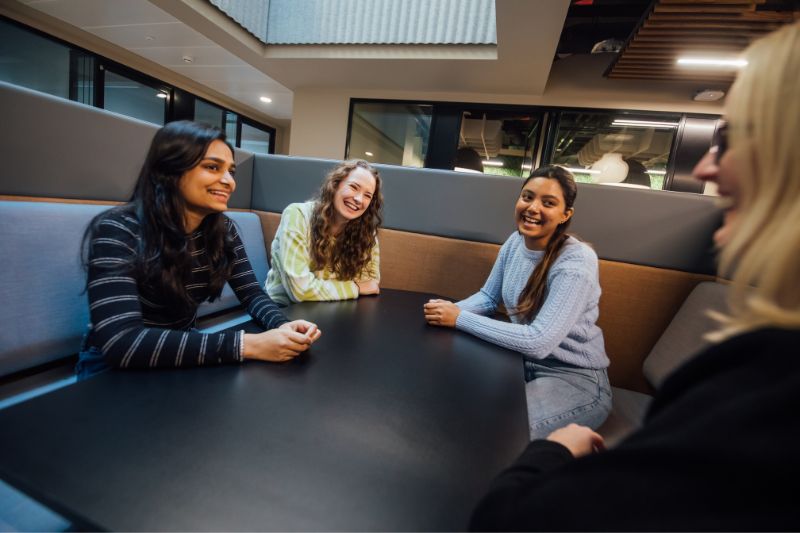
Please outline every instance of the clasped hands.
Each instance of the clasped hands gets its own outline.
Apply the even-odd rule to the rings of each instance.
[[[245,359],[253,359],[276,362],[282,362],[290,360],[308,349],[322,334],[317,325],[305,320],[295,320],[284,324],[277,328],[260,333],[244,335],[244,343],[243,354]]]
[[[447,300],[435,299],[430,299],[424,306],[424,315],[427,322],[431,325],[449,327],[455,327],[456,320],[460,313],[460,308],[455,304]]]

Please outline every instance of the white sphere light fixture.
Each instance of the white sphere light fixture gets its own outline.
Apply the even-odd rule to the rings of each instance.
[[[614,152],[604,153],[599,160],[592,164],[591,169],[598,172],[592,174],[592,181],[596,183],[620,183],[626,179],[628,172],[628,164],[622,158],[622,154]]]

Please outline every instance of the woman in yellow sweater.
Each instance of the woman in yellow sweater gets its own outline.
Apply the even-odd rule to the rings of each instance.
[[[379,172],[364,160],[351,160],[340,163],[326,177],[316,199],[302,203],[293,203],[286,207],[271,248],[271,269],[268,274],[265,288],[271,298],[282,305],[303,301],[323,301],[353,299],[359,296],[379,293],[379,250],[377,230],[382,221],[381,210],[383,202]]]

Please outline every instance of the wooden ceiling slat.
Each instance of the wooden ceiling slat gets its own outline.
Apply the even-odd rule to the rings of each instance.
[[[705,0],[701,2],[694,0],[660,0],[660,5],[691,5],[700,6],[705,5],[712,8],[717,6],[726,5],[738,5],[746,9],[753,7],[757,4],[763,3],[763,1],[753,2],[755,1],[741,0]]]
[[[708,32],[718,32],[739,31],[743,30],[761,32],[769,32],[783,25],[781,23],[771,22],[736,21],[724,22],[707,22],[685,21],[670,21],[650,24],[646,24],[646,31],[656,31],[679,30],[683,31],[688,30],[700,30]]]
[[[756,7],[766,4],[769,0],[659,0],[653,7],[649,16],[633,34],[607,73],[608,78],[709,82],[724,86],[730,84],[735,77],[735,71],[688,70],[676,68],[675,62],[677,57],[691,53],[723,53],[727,55],[738,55],[754,40],[794,20],[800,19],[800,8],[790,12],[768,10],[756,11]]]

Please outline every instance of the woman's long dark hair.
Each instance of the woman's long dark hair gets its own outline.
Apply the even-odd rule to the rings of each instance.
[[[519,297],[518,302],[513,314],[521,316],[524,322],[531,322],[544,303],[547,286],[547,278],[548,272],[562,250],[565,243],[570,236],[567,232],[571,222],[572,216],[566,221],[558,225],[546,246],[543,258],[534,269]],[[573,175],[562,167],[552,165],[539,168],[533,171],[523,185],[523,189],[531,179],[539,177],[557,180],[563,193],[565,204],[565,211],[573,208],[577,193],[577,187]]]
[[[381,212],[383,201],[381,190],[381,180],[377,170],[364,160],[349,160],[339,164],[328,174],[320,189],[314,208],[311,220],[311,258],[315,269],[322,269],[326,267],[341,280],[354,280],[369,265],[372,250],[377,241],[377,230],[382,222]],[[335,240],[332,231],[335,216],[334,197],[340,185],[357,167],[367,170],[375,178],[375,190],[370,203],[363,215],[347,223],[341,233]],[[376,277],[378,272],[368,273],[372,277]]]
[[[233,153],[233,148],[227,143],[225,133],[214,127],[189,121],[170,122],[156,132],[138,177],[132,197],[128,203],[116,208],[110,212],[122,212],[136,219],[140,226],[141,239],[132,260],[119,270],[129,273],[136,279],[139,285],[163,295],[170,305],[191,311],[197,304],[187,292],[186,284],[192,273],[190,241],[186,234],[184,223],[185,201],[179,189],[179,183],[183,175],[201,162],[210,144],[216,140],[224,141]],[[233,243],[228,234],[226,220],[221,213],[206,215],[198,229],[204,232],[210,270],[209,291],[212,300],[218,297],[233,270],[235,255]],[[88,249],[100,223],[109,213],[102,213],[95,217],[84,235],[84,264],[88,269]]]

